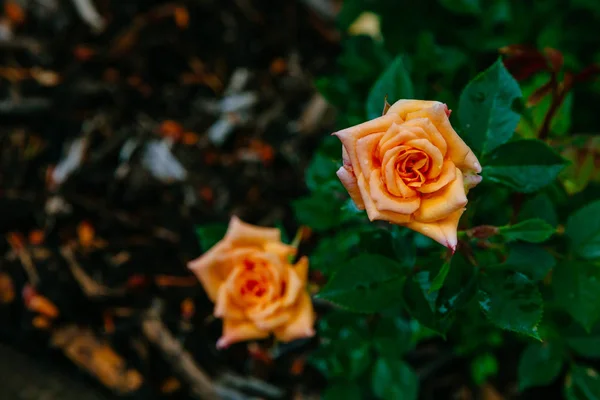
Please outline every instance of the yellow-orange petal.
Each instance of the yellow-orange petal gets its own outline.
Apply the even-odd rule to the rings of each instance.
[[[347,128],[334,133],[332,134],[338,137],[347,151],[351,163],[353,168],[359,168],[360,166],[359,160],[356,151],[356,142],[363,137],[376,133],[384,133],[394,122],[401,123],[402,119],[397,115],[389,115],[385,115],[352,127]],[[360,171],[355,171],[357,177]]]
[[[298,303],[288,323],[274,331],[275,335],[277,339],[283,342],[288,342],[299,338],[312,337],[315,333],[313,326],[315,320],[315,316],[310,296],[306,292],[301,295]]]
[[[302,289],[304,289],[305,285],[294,269],[290,267],[287,278],[285,282],[285,291],[282,297],[282,307],[288,307],[294,303],[297,299]]]
[[[224,239],[236,244],[237,245],[252,244],[256,244],[260,245],[266,242],[273,241],[277,242],[281,241],[281,234],[278,228],[269,228],[252,225],[241,221],[237,216],[233,216],[230,220],[230,222]]]
[[[427,173],[427,177],[432,179],[437,177],[439,174],[441,172],[444,160],[442,155],[439,149],[432,144],[429,140],[425,139],[416,139],[408,142],[404,145],[421,150],[427,154],[430,158],[429,168],[429,172]]]
[[[392,104],[388,110],[388,114],[396,114],[400,116],[403,120],[407,120],[407,117],[410,113],[431,107],[436,104],[443,104],[436,101],[419,100],[409,99],[402,99],[404,100],[399,100]]]
[[[408,187],[399,175],[396,168],[395,161],[400,153],[406,151],[405,146],[398,146],[385,152],[382,162],[382,174],[384,178],[387,189],[392,195],[406,198],[415,197],[417,192],[412,188]]]
[[[274,254],[278,257],[283,261],[287,261],[289,257],[295,255],[297,250],[293,247],[282,242],[266,242],[263,247],[265,252],[272,254]]]
[[[348,192],[352,200],[358,209],[363,210],[365,207],[365,205],[358,187],[356,176],[351,172],[344,166],[341,166],[336,173],[336,174],[345,188]]]
[[[379,157],[383,158],[385,153],[411,140],[418,139],[428,139],[424,133],[423,130],[419,131],[413,127],[408,127],[404,124],[400,125],[396,124],[392,124],[392,125],[381,138],[379,148]]]
[[[303,284],[307,284],[306,283],[308,279],[309,265],[309,261],[308,257],[304,256],[302,256],[294,266],[294,269],[296,273],[300,279]]]
[[[447,145],[446,141],[442,135],[428,118],[416,118],[414,119],[405,121],[403,126],[408,127],[413,127],[423,131],[426,137],[439,149],[443,156],[446,156],[447,150]]]
[[[470,173],[465,174],[463,178],[466,192],[467,191],[473,188],[479,184],[482,180],[482,177],[472,172],[468,172]]]
[[[381,176],[381,171],[375,170],[371,173],[369,185],[371,196],[376,208],[381,211],[388,211],[404,215],[409,215],[415,212],[419,207],[421,202],[419,197],[407,198],[396,197],[391,195],[387,190],[382,181]]]
[[[290,310],[281,309],[265,318],[252,318],[253,322],[259,329],[268,331],[272,331],[280,326],[285,324],[289,321],[292,314]]]
[[[372,170],[380,166],[374,164],[377,157],[376,150],[381,138],[382,138],[385,133],[381,132],[368,135],[356,141],[356,156],[357,154],[359,164],[353,166],[355,174],[360,173],[364,174],[366,176],[371,173]]]
[[[451,125],[446,113],[447,107],[442,103],[436,102],[431,107],[409,113],[406,119],[411,120],[417,118],[428,118],[442,135],[445,139],[448,146],[448,156],[461,171],[467,172],[468,171],[481,172],[481,167],[475,155],[462,139],[460,138]]]
[[[457,229],[459,220],[465,209],[462,208],[449,215],[447,218],[434,222],[427,223],[415,221],[412,221],[405,225],[407,227],[429,237],[434,240],[450,249],[454,252],[458,241],[457,238]]]
[[[255,339],[262,339],[269,336],[269,332],[262,330],[255,326],[252,322],[244,320],[224,319],[223,322],[223,333],[220,339],[218,340],[216,345],[218,349],[223,349],[228,347],[232,344],[238,342]]]
[[[455,180],[456,174],[456,168],[454,164],[451,160],[445,160],[443,165],[442,170],[436,179],[430,180],[427,181],[415,190],[425,194],[436,192]]]
[[[421,199],[421,207],[414,214],[415,219],[420,222],[433,222],[447,217],[452,213],[464,207],[467,203],[467,199],[464,187],[462,173],[457,167],[455,170],[455,180],[438,191],[425,195]]]
[[[394,212],[390,212],[377,209],[374,202],[371,197],[369,186],[362,174],[358,176],[358,185],[364,202],[368,217],[370,221],[379,220],[388,221],[397,224],[402,224],[410,221],[410,215],[400,214]]]
[[[213,302],[216,300],[219,288],[225,281],[226,275],[221,270],[226,267],[223,263],[217,261],[230,249],[230,244],[224,241],[220,241],[203,255],[191,261],[187,264],[188,268],[197,276],[208,296]]]
[[[245,318],[244,310],[239,307],[235,302],[231,301],[231,296],[228,289],[230,289],[225,285],[221,285],[218,291],[218,294],[215,303],[215,307],[213,315],[218,318],[241,319]]]

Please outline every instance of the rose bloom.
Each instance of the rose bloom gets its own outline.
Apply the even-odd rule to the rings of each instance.
[[[199,279],[209,297],[215,304],[214,315],[223,319],[223,334],[217,343],[217,348],[225,348],[233,343],[246,340],[266,338],[272,332],[278,340],[285,342],[300,338],[313,336],[314,313],[311,301],[306,289],[308,269],[308,259],[303,256],[294,266],[289,261],[295,254],[297,249],[281,242],[280,230],[273,228],[266,228],[246,224],[236,217],[232,217],[225,237],[202,256],[190,262],[188,266]]]
[[[454,130],[449,121],[450,112],[445,104],[435,101],[399,100],[390,107],[384,115],[372,120],[334,133],[343,143],[343,165],[336,173],[358,208],[366,210],[370,220],[382,220],[407,227],[421,233],[454,250],[457,244],[457,225],[467,203],[466,192],[481,181],[481,167],[475,155]]]

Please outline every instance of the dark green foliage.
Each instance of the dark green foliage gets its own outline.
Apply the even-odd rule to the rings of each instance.
[[[600,84],[580,76],[576,85],[561,93],[570,78],[600,59],[600,35],[590,35],[600,14],[600,2],[594,0],[525,2],[516,0],[429,0],[411,3],[389,0],[345,0],[336,25],[342,29],[342,49],[335,72],[317,79],[316,86],[338,113],[337,130],[380,116],[387,102],[410,98],[443,101],[453,112],[449,121],[477,156],[483,168],[483,182],[469,192],[467,208],[460,221],[458,250],[453,255],[433,240],[402,227],[367,220],[365,212],[357,209],[334,174],[341,165],[341,146],[337,138],[326,137],[306,171],[307,194],[293,204],[298,222],[316,231],[315,245],[308,250],[312,266],[328,279],[317,296],[333,308],[319,323],[320,345],[310,360],[331,382],[323,397],[329,399],[345,398],[416,399],[420,390],[413,366],[404,357],[425,339],[467,359],[472,382],[480,386],[504,370],[516,371],[520,391],[561,382],[567,399],[600,399],[599,373],[579,359],[600,359],[600,204],[598,148],[593,135],[579,133],[599,131]],[[379,15],[382,36],[352,36],[344,33],[364,10]],[[503,365],[502,352],[511,352],[516,360],[522,348],[519,364]],[[543,53],[548,45],[558,52]],[[521,60],[517,49],[527,56]],[[527,44],[533,48],[510,46]]]

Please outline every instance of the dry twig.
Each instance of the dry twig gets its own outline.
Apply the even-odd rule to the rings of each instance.
[[[191,355],[185,350],[177,339],[172,334],[160,319],[160,303],[155,303],[153,307],[148,311],[142,323],[142,330],[147,339],[161,350],[165,358],[172,366],[190,386],[193,393],[197,398],[204,400],[222,399],[239,400],[243,400],[248,399],[248,397],[236,391],[214,384],[207,374],[198,366]]]

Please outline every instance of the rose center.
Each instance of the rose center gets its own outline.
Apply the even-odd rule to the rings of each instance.
[[[269,261],[259,257],[249,256],[239,260],[237,266],[239,274],[235,280],[235,287],[236,297],[242,302],[248,305],[255,305],[273,294],[279,288],[275,289],[275,283],[278,279],[274,278]]]
[[[403,152],[398,155],[395,161],[395,168],[396,172],[405,183],[410,186],[419,186],[426,180],[424,175],[429,169],[430,161],[428,155],[421,151],[412,149],[414,150],[408,150]]]
[[[240,294],[245,295],[250,294],[257,297],[262,297],[266,293],[266,289],[264,284],[255,279],[248,279],[245,283],[240,289]]]

